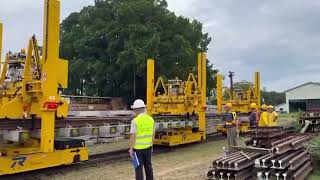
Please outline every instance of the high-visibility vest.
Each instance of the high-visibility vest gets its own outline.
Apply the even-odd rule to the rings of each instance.
[[[278,115],[274,110],[273,112],[269,114],[269,126],[277,126],[278,125],[278,121],[277,123],[278,119],[277,121]]]
[[[232,112],[233,119],[234,121],[237,120],[237,116],[236,112]]]
[[[230,121],[228,122],[227,120],[226,125],[231,125],[236,124],[237,116],[236,112],[231,112],[233,120],[234,121]]]
[[[139,114],[134,120],[137,128],[136,133],[136,141],[134,147],[134,149],[146,149],[152,146],[153,144],[154,123],[154,121],[152,117],[146,114]]]
[[[269,120],[268,113],[264,111],[263,113],[262,111],[258,124],[259,127],[268,126],[269,124]]]

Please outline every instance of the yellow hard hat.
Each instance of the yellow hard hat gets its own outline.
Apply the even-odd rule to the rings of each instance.
[[[266,110],[268,109],[268,106],[265,104],[264,103],[261,107],[261,109]]]
[[[24,53],[27,51],[25,49],[20,49],[22,50],[19,52]]]
[[[253,109],[257,108],[257,104],[255,103],[251,103],[250,106],[250,108],[255,108]]]
[[[268,109],[273,109],[274,108],[271,104],[270,106],[269,104]]]
[[[227,103],[225,106],[225,107],[232,108],[232,104],[231,103]]]

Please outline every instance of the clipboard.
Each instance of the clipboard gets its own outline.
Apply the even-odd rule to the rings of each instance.
[[[136,152],[133,153],[132,162],[134,169],[136,169],[140,164],[139,160],[137,156]]]

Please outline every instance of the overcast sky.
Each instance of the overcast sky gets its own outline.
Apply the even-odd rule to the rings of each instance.
[[[239,1],[235,0],[168,0],[170,10],[174,11],[178,15],[182,15],[191,19],[196,19],[200,21],[204,24],[204,31],[209,33],[213,39],[208,52],[208,57],[213,64],[217,68],[225,75],[230,69],[236,73],[236,80],[253,80],[254,71],[261,71],[262,83],[269,90],[282,91],[297,85],[310,81],[320,82],[320,26],[318,22],[320,15],[320,1],[314,0],[269,0],[265,1],[243,0]],[[27,46],[27,39],[35,32],[40,42],[42,31],[43,0],[0,0],[0,21],[4,23],[5,28],[4,45],[4,52],[11,50],[16,50]],[[62,0],[62,10],[61,15],[63,19],[72,12],[81,10],[85,6],[93,4],[94,0]]]

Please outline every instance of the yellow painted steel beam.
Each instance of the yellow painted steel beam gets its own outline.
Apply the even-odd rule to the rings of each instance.
[[[0,70],[1,72],[2,60],[2,55],[3,41],[3,25],[4,24],[0,23]],[[1,76],[0,79],[2,79]]]
[[[193,84],[196,90],[198,90],[198,85],[196,84],[198,84],[196,79],[194,75],[195,74],[189,73],[188,80],[187,78],[186,84],[186,88],[184,90],[184,94],[189,95],[191,95],[192,88],[191,88]]]
[[[217,113],[220,114],[222,113],[222,99],[223,101],[222,97],[223,99],[222,91],[223,87],[222,89],[222,78],[221,74],[217,74],[216,77],[216,81],[217,85],[216,90],[217,106]]]
[[[204,53],[200,53],[200,67],[197,68],[201,71],[200,81],[198,78],[198,82],[202,82],[201,83],[201,98],[202,108],[199,113],[199,131],[203,132],[205,131],[206,123],[205,117],[206,103],[206,54]]]
[[[42,104],[46,102],[55,102],[59,101],[59,96],[57,93],[58,86],[57,79],[59,69],[57,69],[57,65],[59,62],[59,50],[60,16],[60,0],[45,0],[44,11],[44,22],[43,45],[43,55],[41,60],[43,64],[42,75],[42,88],[43,96],[41,100]],[[54,129],[55,115],[55,111],[51,111],[44,109],[41,113],[41,139],[40,150],[43,152],[52,152],[54,149]],[[66,73],[65,76],[69,76]]]
[[[24,79],[31,80],[32,78],[31,70],[30,72],[29,69],[31,69],[31,62],[33,49],[32,46],[32,41],[30,38],[28,47],[27,51],[27,55],[25,64],[25,68],[23,74]]]
[[[5,80],[7,71],[8,61],[8,55],[6,55],[5,58],[3,65],[2,72],[1,70],[0,84],[2,84]]]
[[[201,80],[202,98],[201,96],[202,100],[202,102],[205,106],[206,104],[206,55],[205,53],[201,53],[202,55],[201,67],[201,71],[202,77],[201,75]]]
[[[202,87],[202,79],[201,81],[202,77],[201,79],[202,75],[202,53],[198,53],[197,61],[198,65],[198,84],[199,92],[201,91]]]
[[[147,62],[147,112],[149,115],[153,114],[151,113],[154,105],[154,60],[152,59],[148,59]]]
[[[255,72],[255,93],[257,97],[257,104],[260,108],[261,104],[261,90],[260,92],[261,85],[260,76],[260,72]]]
[[[3,41],[2,43],[3,39],[3,25],[4,24],[0,23],[0,61],[1,63],[2,55],[2,45]],[[0,66],[1,68],[1,64]]]

